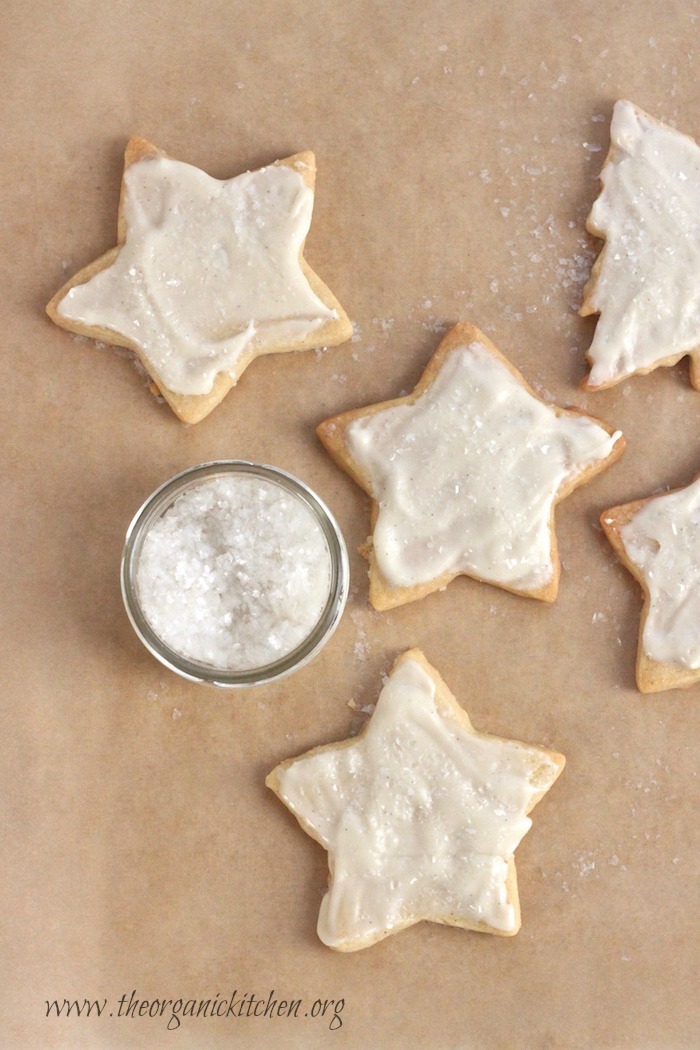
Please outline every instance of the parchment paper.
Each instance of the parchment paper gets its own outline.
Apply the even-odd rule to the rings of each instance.
[[[378,1048],[682,1048],[698,1046],[698,742],[700,689],[642,697],[632,675],[642,596],[597,529],[598,513],[609,505],[689,481],[700,467],[700,394],[690,389],[685,363],[592,395],[579,391],[594,322],[574,313],[597,245],[582,228],[597,191],[613,102],[623,96],[690,134],[700,135],[696,64],[698,3],[633,3],[352,0],[226,2],[6,0],[2,8],[2,287],[0,326],[3,403],[2,538],[3,586],[3,963],[0,1044],[9,1048],[313,1047]],[[356,731],[365,717],[347,705],[372,705],[395,655],[414,644],[424,649],[481,730],[552,747],[568,757],[566,772],[533,814],[535,825],[516,853],[524,927],[510,940],[423,923],[353,956],[333,953],[317,940],[314,923],[327,878],[326,857],[262,783],[277,761]],[[461,318],[478,324],[535,386],[560,403],[581,406],[622,429],[629,443],[624,460],[559,506],[557,531],[564,568],[558,601],[551,607],[462,579],[419,603],[382,615],[368,608],[365,563],[355,551],[368,532],[368,500],[322,451],[313,427],[328,414],[410,390],[448,325]],[[308,147],[317,153],[319,183],[306,257],[352,315],[357,337],[340,348],[257,360],[221,406],[203,423],[188,429],[153,398],[126,354],[71,337],[48,322],[43,307],[65,278],[114,243],[122,152],[133,132],[221,179]],[[343,622],[323,655],[288,681],[236,694],[190,684],[167,672],[140,646],[121,606],[117,573],[125,529],[139,504],[158,484],[185,467],[220,456],[249,458],[287,468],[315,488],[337,514],[351,550],[352,594]],[[232,1003],[241,1016],[187,1016],[186,1003]],[[150,1018],[154,1002],[182,1000],[176,1028],[169,1008]],[[297,1001],[297,1016],[269,1016],[279,1003]],[[246,1015],[246,995],[276,1006]],[[84,1000],[105,1003],[86,1016]]]

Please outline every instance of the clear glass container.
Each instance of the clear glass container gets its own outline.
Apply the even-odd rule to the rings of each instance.
[[[349,577],[347,549],[339,528],[332,514],[316,494],[297,478],[278,468],[237,460],[223,460],[203,464],[181,472],[156,489],[137,512],[127,531],[121,566],[121,588],[126,611],[136,633],[144,645],[162,664],[186,679],[227,688],[243,687],[265,683],[284,677],[308,663],[328,641],[340,620],[347,600]],[[321,531],[328,549],[330,568],[327,601],[317,621],[303,641],[285,655],[266,665],[243,670],[230,670],[192,659],[174,650],[154,630],[145,615],[140,602],[137,581],[139,563],[144,541],[153,525],[165,515],[182,494],[213,479],[233,476],[247,475],[279,487],[287,495],[299,500],[308,510]]]

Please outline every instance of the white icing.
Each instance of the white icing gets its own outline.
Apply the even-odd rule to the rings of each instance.
[[[625,100],[615,104],[611,128],[611,151],[601,176],[603,188],[590,213],[590,226],[606,237],[600,272],[589,303],[600,315],[588,354],[592,364],[588,385],[596,386],[623,378],[642,368],[649,369],[665,359],[680,356],[700,346],[700,148],[692,139],[649,117]]]
[[[402,661],[385,684],[365,734],[349,743],[302,757],[278,773],[283,802],[309,826],[329,853],[332,880],[319,912],[318,930],[321,940],[330,946],[383,936],[395,928],[423,919],[485,925],[505,933],[514,931],[517,917],[507,889],[509,859],[532,823],[526,812],[535,796],[549,789],[559,769],[547,753],[520,743],[474,733],[457,720],[453,706],[437,700],[433,679],[415,659]]]
[[[477,342],[451,352],[431,386],[413,404],[403,403],[355,420],[347,429],[347,445],[354,459],[370,478],[372,493],[380,508],[373,535],[373,548],[382,577],[392,586],[412,586],[449,574],[464,573],[517,590],[534,590],[547,584],[554,574],[550,527],[553,502],[562,486],[586,468],[608,457],[619,435],[612,435],[589,418],[575,414],[562,416],[530,394],[502,361]]]
[[[166,157],[140,159],[125,170],[123,208],[127,231],[126,240],[112,265],[69,291],[58,305],[59,315],[88,326],[104,327],[119,333],[139,348],[159,382],[179,395],[210,393],[216,374],[232,371],[245,351],[289,345],[309,335],[317,327],[337,315],[314,294],[300,266],[299,255],[311,222],[313,194],[298,172],[277,164],[221,182],[192,166]]]
[[[700,478],[685,488],[650,500],[619,532],[629,559],[641,570],[650,596],[648,612],[643,631],[642,644],[647,655],[656,661],[672,663],[693,669],[700,668]]]

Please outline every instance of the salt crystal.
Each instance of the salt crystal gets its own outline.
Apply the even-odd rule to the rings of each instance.
[[[271,482],[245,476],[213,478],[183,493],[151,527],[144,540],[135,580],[142,612],[155,633],[169,648],[185,657],[224,670],[242,671],[264,666],[289,654],[307,638],[324,611],[330,591],[331,557],[324,533],[309,507]]]

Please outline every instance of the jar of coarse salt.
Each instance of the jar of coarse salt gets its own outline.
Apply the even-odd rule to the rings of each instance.
[[[121,571],[122,594],[131,623],[146,648],[168,668],[191,680],[229,688],[270,682],[291,673],[311,660],[329,639],[340,620],[348,594],[348,552],[337,524],[325,504],[301,481],[279,469],[243,461],[218,461],[191,468],[170,479],[153,493],[136,514],[127,532]]]

